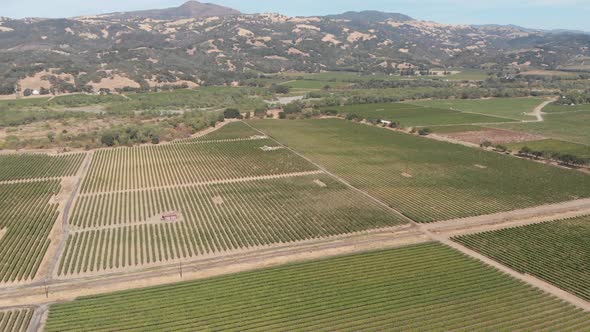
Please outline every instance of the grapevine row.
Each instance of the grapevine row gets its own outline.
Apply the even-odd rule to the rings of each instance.
[[[390,250],[309,262],[185,283],[122,292],[80,299],[69,303],[62,303],[51,306],[46,327],[48,332],[82,330],[88,331],[141,330],[188,331],[211,330],[236,331],[448,331],[493,331],[516,330],[580,331],[590,326],[590,314],[565,303],[440,244],[430,243]]]
[[[349,233],[402,224],[403,219],[390,213],[375,203],[359,195],[354,191],[325,175],[319,175],[190,187],[149,190],[102,195],[79,200],[69,223],[83,230],[75,233],[69,240],[60,267],[61,274],[76,274],[165,261],[227,251]],[[160,221],[160,216],[170,211],[178,211],[180,220],[173,222]]]
[[[262,147],[277,145],[269,140],[254,140],[250,141],[224,142],[202,144],[177,144],[114,149],[97,151],[93,157],[93,161],[82,187],[82,193],[99,192],[104,192],[178,185],[265,175],[272,175],[296,172],[310,171],[315,169],[312,165],[285,149],[279,149],[271,151],[263,151]]]
[[[33,310],[29,309],[17,309],[11,310],[0,311],[0,332],[26,332],[30,321],[33,314]]]
[[[470,248],[494,259],[522,273],[534,275],[551,283],[582,298],[590,301],[590,217],[581,217],[572,219],[549,222],[475,234],[456,237],[454,240]]]
[[[0,184],[0,227],[4,233],[0,239],[0,282],[27,280],[34,278],[49,245],[49,234],[58,216],[58,204],[50,204],[50,198],[59,192],[60,186],[59,180],[50,180],[50,181],[8,184]]]
[[[51,178],[71,176],[75,175],[85,156],[83,153],[60,156],[52,156],[44,154],[8,154],[0,155],[0,181],[8,181],[29,179],[38,178]]]

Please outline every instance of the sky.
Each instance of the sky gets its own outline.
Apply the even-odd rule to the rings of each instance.
[[[453,24],[513,24],[531,28],[546,29],[565,29],[590,31],[590,21],[588,17],[590,10],[590,0],[362,0],[297,0],[293,1],[277,0],[201,0],[234,8],[246,13],[275,12],[292,16],[308,16],[334,14],[354,10],[376,10],[403,13],[418,19]],[[98,0],[94,1],[68,0],[0,0],[0,16],[15,18],[30,17],[67,17],[96,14],[109,12],[174,7],[182,4],[185,0]]]

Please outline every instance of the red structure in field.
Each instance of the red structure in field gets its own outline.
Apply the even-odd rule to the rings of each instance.
[[[163,214],[161,218],[162,221],[176,221],[178,218],[178,213],[174,212],[170,212],[172,213]]]

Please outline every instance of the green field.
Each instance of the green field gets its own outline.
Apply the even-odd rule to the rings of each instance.
[[[81,196],[73,212],[70,224],[81,231],[75,233],[68,241],[64,257],[60,265],[60,274],[72,274],[181,259],[207,254],[344,234],[398,225],[405,222],[401,216],[396,215],[325,174],[315,174],[306,176],[176,188]],[[178,222],[161,221],[160,216],[170,211],[178,211],[182,217]]]
[[[534,275],[551,283],[586,300],[590,300],[590,216],[572,219],[556,221],[457,237],[454,240],[470,248],[494,259],[522,273]]]
[[[586,145],[573,143],[552,139],[546,139],[544,140],[532,141],[517,143],[508,144],[507,147],[513,151],[517,151],[521,150],[525,146],[526,146],[535,151],[557,152],[565,154],[571,154],[579,157],[583,159],[590,160],[590,146]]]
[[[34,278],[50,243],[48,236],[58,216],[58,204],[49,203],[52,196],[59,192],[60,184],[58,180],[8,184],[0,184],[0,233],[3,233],[0,237],[0,282],[30,280]]]
[[[46,328],[46,332],[59,331],[287,331],[489,331],[528,330],[578,331],[590,326],[590,315],[536,289],[501,273],[440,244],[428,243],[414,246],[290,265],[203,280],[82,298],[72,302],[55,304],[50,307]]]
[[[590,196],[590,176],[577,171],[561,169],[491,152],[481,151],[459,145],[441,142],[384,129],[337,119],[324,120],[302,120],[286,121],[252,120],[254,126],[317,162],[355,186],[365,191],[420,223],[488,214],[518,209]],[[410,178],[401,173],[409,173]]]
[[[33,310],[29,309],[16,309],[14,310],[6,310],[0,311],[0,332],[24,332],[26,331],[33,313]]]
[[[590,111],[581,111],[579,112],[557,113],[549,113],[544,115],[545,122],[540,122],[516,124],[496,124],[492,127],[527,132],[544,136],[550,138],[569,141],[581,144],[590,145],[590,130],[587,129],[590,122]]]
[[[456,110],[460,111],[480,114],[516,120],[536,120],[534,116],[525,115],[523,114],[532,112],[534,108],[543,102],[544,98],[495,98],[493,99],[469,100],[458,99],[448,100],[439,100],[417,101],[410,102],[410,104],[415,105],[446,109]]]
[[[572,106],[568,105],[551,104],[547,106],[543,109],[544,114],[545,113],[558,113],[573,112],[586,111],[590,111],[590,104],[585,104]]]
[[[0,109],[3,108],[9,109],[36,108],[44,106],[48,103],[49,97],[45,98],[29,98],[25,99],[7,100],[0,100]]]
[[[282,85],[290,86],[292,89],[307,90],[319,90],[323,89],[327,86],[330,86],[332,88],[338,88],[347,86],[347,84],[343,82],[326,81],[320,80],[297,80],[290,82],[286,82]]]
[[[250,127],[243,122],[240,121],[236,122],[232,122],[224,125],[223,127],[205,135],[199,137],[186,139],[177,141],[174,143],[200,142],[203,142],[225,140],[248,139],[254,136],[260,136],[260,133]]]
[[[282,174],[296,172],[312,171],[316,168],[303,159],[284,149],[280,149],[269,151],[262,151],[264,146],[272,147],[277,146],[273,141],[266,139],[232,142],[199,142],[187,144],[174,144],[155,146],[147,146],[96,151],[93,156],[93,160],[82,186],[82,193],[121,190],[180,185],[225,180],[246,177]]]
[[[446,109],[426,107],[399,103],[384,103],[382,104],[366,104],[329,107],[322,108],[324,111],[331,110],[335,110],[342,114],[355,114],[366,119],[379,119],[399,122],[402,127],[426,126],[462,124],[508,122],[512,120],[484,115],[467,113]]]
[[[20,180],[38,178],[50,178],[72,176],[76,174],[85,156],[82,152],[77,154],[71,154],[60,156],[52,156],[44,154],[8,154],[0,155],[0,181],[5,181]]]

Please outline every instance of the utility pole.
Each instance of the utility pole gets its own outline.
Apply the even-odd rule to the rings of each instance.
[[[44,287],[46,298],[48,298],[49,290],[49,288],[47,284],[47,279],[44,279]]]

